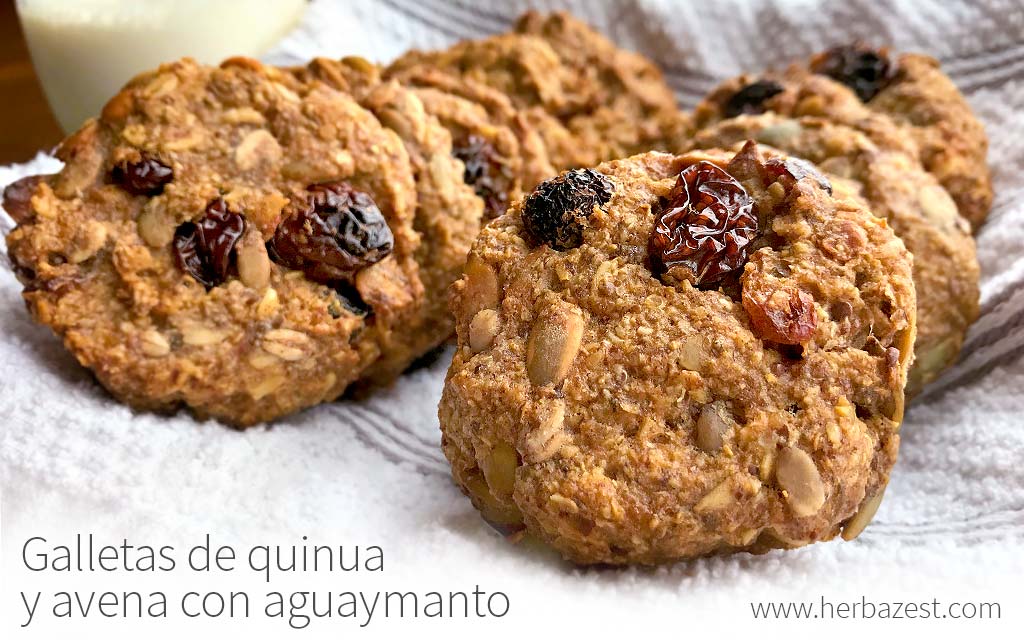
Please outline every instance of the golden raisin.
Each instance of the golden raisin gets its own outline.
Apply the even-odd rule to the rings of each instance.
[[[807,292],[788,286],[775,288],[748,286],[743,287],[742,303],[749,316],[755,333],[763,340],[788,345],[799,345],[805,343],[814,333],[817,323],[813,298]]]

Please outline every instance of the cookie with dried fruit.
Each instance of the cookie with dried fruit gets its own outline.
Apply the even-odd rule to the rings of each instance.
[[[793,117],[811,116],[825,118],[854,128],[869,136],[876,145],[885,149],[903,152],[916,158],[920,154],[917,144],[888,117],[873,111],[860,101],[852,90],[826,76],[812,73],[795,65],[783,71],[769,71],[759,74],[744,74],[724,81],[705,96],[693,111],[693,125],[695,129],[707,128],[722,120],[739,116],[772,113]]]
[[[876,216],[884,218],[914,256],[914,278],[917,295],[917,336],[914,362],[909,373],[907,395],[912,396],[955,361],[968,329],[979,314],[979,271],[974,240],[968,223],[958,214],[956,205],[934,176],[926,172],[915,159],[899,152],[880,148],[865,135],[853,128],[816,117],[793,118],[770,114],[746,115],[724,120],[695,134],[692,143],[695,148],[728,148],[753,139],[814,163],[828,176],[834,186],[849,187]],[[846,313],[845,305],[834,309],[839,314]]]
[[[894,147],[915,153],[921,163],[953,197],[960,213],[977,230],[983,223],[991,206],[993,195],[990,169],[987,163],[988,142],[984,127],[958,89],[933,58],[918,54],[893,55],[886,48],[874,49],[860,45],[839,46],[818,54],[805,64],[794,65],[784,72],[771,72],[757,76],[743,76],[727,81],[710,93],[696,111],[697,126],[705,126],[715,120],[745,113],[772,111],[791,116],[819,116],[860,129],[882,148]],[[891,123],[915,146],[912,151],[891,133]],[[753,90],[768,85],[773,90],[769,95]]]
[[[565,174],[544,185],[485,228],[473,246],[464,276],[451,289],[459,343],[438,408],[444,447],[455,479],[487,519],[505,529],[524,529],[579,563],[658,563],[719,552],[797,546],[859,531],[885,485],[897,453],[905,382],[915,330],[915,298],[909,253],[888,226],[806,163],[750,143],[739,152],[648,153]],[[828,309],[846,304],[848,316],[837,320]],[[869,331],[850,331],[851,318]]]
[[[478,231],[488,202],[476,192],[489,179],[491,167],[480,166],[487,161],[484,149],[475,157],[460,158],[461,149],[454,146],[451,134],[428,110],[416,92],[393,81],[382,80],[378,67],[361,58],[346,58],[342,60],[316,59],[303,67],[290,69],[299,88],[319,81],[351,95],[383,125],[398,135],[407,150],[415,179],[417,202],[413,226],[422,239],[415,255],[424,289],[424,305],[401,331],[392,333],[388,344],[382,345],[381,355],[361,376],[362,382],[389,383],[419,357],[437,347],[454,334],[454,323],[447,306],[447,288],[460,276],[470,246]],[[465,179],[466,173],[479,172],[476,188]]]
[[[891,118],[915,140],[920,150],[920,161],[933,174],[952,196],[963,216],[977,229],[985,220],[993,199],[990,170],[987,161],[988,140],[984,128],[957,87],[942,70],[939,62],[929,56],[909,53],[893,56],[885,49],[875,50],[859,46],[833,48],[816,56],[810,62],[811,71],[831,77],[851,87],[868,107]]]
[[[516,32],[478,40],[462,41],[443,51],[410,51],[388,67],[387,75],[422,85],[425,77],[451,77],[496,89],[507,96],[529,125],[541,136],[552,164],[557,169],[584,167],[606,160],[648,150],[669,148],[683,127],[674,97],[655,66],[639,55],[623,51],[584,24],[563,13],[543,15],[530,12],[519,19]]]
[[[213,68],[185,59],[137,76],[92,119],[61,145],[58,155],[66,164],[58,174],[39,179],[7,240],[9,254],[25,286],[23,296],[32,315],[62,339],[69,350],[114,396],[139,409],[168,410],[184,405],[198,414],[241,426],[272,419],[337,396],[387,349],[424,306],[423,275],[417,260],[421,236],[414,227],[418,195],[409,156],[398,136],[349,96],[318,82],[298,86],[286,72],[237,57]]]

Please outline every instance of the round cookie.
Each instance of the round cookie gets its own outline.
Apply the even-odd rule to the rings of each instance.
[[[538,183],[556,172],[548,153],[547,145],[527,114],[521,113],[502,92],[481,83],[457,77],[428,68],[402,78],[402,84],[409,87],[421,100],[426,110],[451,132],[455,153],[467,166],[466,180],[486,203],[484,218],[489,220],[503,213],[509,204]],[[553,133],[548,134],[554,140],[560,139]],[[546,119],[541,125],[550,124]]]
[[[753,139],[814,163],[829,176],[835,186],[843,184],[853,190],[874,214],[885,219],[915,257],[913,271],[917,297],[917,335],[914,361],[908,377],[907,395],[912,396],[956,360],[968,328],[978,316],[979,274],[975,244],[968,224],[958,213],[954,202],[931,174],[925,172],[915,160],[902,153],[880,149],[863,134],[849,127],[818,118],[789,118],[772,113],[727,119],[694,135],[693,148],[729,147]]]
[[[666,83],[660,69],[648,59],[636,53],[622,49],[588,25],[563,11],[545,14],[529,10],[516,21],[515,32],[542,37],[557,54],[561,62],[573,75],[572,88],[578,92],[584,107],[580,113],[569,117],[567,127],[586,147],[596,150],[593,163],[620,158],[652,150],[668,150],[673,148],[673,141],[681,132],[686,119],[681,119],[675,95]]]
[[[113,395],[135,408],[169,410],[185,404],[198,414],[241,426],[272,419],[338,396],[420,312],[425,294],[416,258],[420,238],[413,226],[418,197],[410,161],[400,139],[350,97],[321,83],[296,86],[290,74],[238,57],[210,68],[186,59],[137,76],[91,120],[62,144],[57,155],[66,163],[61,172],[38,182],[7,241],[9,254],[25,286],[24,297],[34,318],[50,327]],[[23,197],[8,201],[16,210]]]
[[[560,169],[593,165],[602,161],[656,148],[668,149],[679,132],[680,118],[675,99],[656,67],[639,55],[623,51],[584,24],[561,12],[544,16],[529,11],[517,23],[517,32],[459,43],[443,51],[429,52],[413,51],[402,56],[389,67],[388,73],[406,82],[426,74],[446,74],[492,87],[506,94],[543,139],[553,164]]]
[[[363,381],[389,383],[416,359],[440,345],[454,333],[454,323],[447,305],[447,289],[460,275],[471,244],[479,230],[485,203],[464,180],[466,167],[453,151],[451,135],[426,109],[416,94],[393,81],[381,81],[378,67],[361,58],[347,58],[341,61],[319,58],[305,66],[289,70],[301,86],[319,82],[352,95],[384,125],[399,135],[408,153],[416,183],[417,203],[413,226],[422,239],[415,255],[425,295],[423,306],[402,331],[391,333],[392,342],[382,346],[381,355],[362,375]]]
[[[396,59],[385,71],[385,76],[415,86],[432,86],[480,102],[470,94],[488,95],[488,100],[499,101],[484,89],[489,89],[500,94],[528,127],[537,134],[542,142],[549,160],[556,169],[568,166],[579,166],[592,158],[592,150],[582,148],[559,118],[578,109],[579,98],[570,85],[570,76],[551,47],[541,38],[516,34],[503,34],[479,40],[462,41],[443,51],[410,51]]]
[[[745,74],[726,80],[710,92],[696,107],[693,114],[693,126],[698,129],[706,128],[722,120],[743,115],[753,115],[771,112],[793,117],[809,116],[824,118],[857,129],[868,136],[880,148],[903,152],[916,158],[920,155],[916,141],[898,128],[891,119],[866,107],[851,90],[825,76],[812,73],[798,66],[792,66],[783,72],[770,71],[759,75]]]
[[[724,118],[770,111],[792,116],[819,116],[862,130],[880,147],[898,149],[914,154],[950,193],[963,217],[977,230],[986,217],[992,201],[991,176],[986,160],[987,140],[983,127],[953,83],[942,72],[935,60],[922,55],[906,54],[893,63],[884,50],[876,52],[855,47],[841,47],[816,56],[807,67],[795,65],[783,72],[768,72],[759,76],[745,75],[728,80],[711,92],[695,111],[695,126],[700,128]]]
[[[962,215],[977,229],[985,220],[993,199],[990,170],[987,163],[988,140],[983,126],[953,82],[942,71],[938,61],[928,56],[908,53],[892,57],[887,49],[873,49],[858,45],[832,48],[813,57],[809,64],[811,71],[828,76],[850,87],[868,107],[891,118],[917,142],[922,163],[952,195]]]
[[[655,152],[566,173],[546,183],[482,230],[451,296],[459,341],[439,407],[443,447],[457,481],[487,520],[513,530],[524,528],[579,563],[656,563],[720,552],[798,546],[836,536],[856,537],[878,506],[898,449],[904,385],[915,333],[915,298],[909,253],[886,225],[854,199],[845,198],[808,164],[750,144],[737,154],[711,151],[675,156]]]

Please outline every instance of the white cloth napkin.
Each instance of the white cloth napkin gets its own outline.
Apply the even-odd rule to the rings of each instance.
[[[992,585],[992,577],[1020,575],[1024,567],[1024,231],[1024,13],[1017,0],[884,2],[640,0],[563,2],[400,0],[322,1],[314,3],[301,27],[267,58],[275,63],[297,62],[314,55],[359,55],[385,62],[409,47],[429,48],[504,30],[525,7],[565,6],[621,43],[657,60],[685,106],[692,106],[716,81],[741,71],[773,66],[855,38],[939,57],[987,126],[996,191],[993,212],[977,237],[982,273],[982,316],[970,333],[962,359],[911,406],[905,421],[900,459],[877,519],[856,542],[818,544],[797,551],[699,560],[657,570],[578,571],[537,550],[511,547],[485,526],[452,483],[440,450],[436,406],[450,353],[366,400],[318,406],[270,426],[239,432],[183,414],[169,417],[135,413],[112,400],[46,330],[29,320],[8,264],[0,268],[0,483],[5,533],[49,526],[60,516],[83,531],[109,524],[115,533],[158,531],[167,538],[206,532],[248,544],[268,535],[301,544],[300,536],[330,544],[379,544],[387,548],[395,588],[403,578],[485,584],[508,592],[520,621],[574,615],[593,625],[616,613],[647,624],[668,612],[684,621],[687,614],[749,616],[745,601],[796,594],[910,594],[923,600],[946,590],[966,598]],[[29,164],[0,168],[0,184],[60,166],[43,153]],[[4,231],[13,223],[0,214]]]

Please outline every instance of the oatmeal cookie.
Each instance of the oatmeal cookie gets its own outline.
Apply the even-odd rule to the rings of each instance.
[[[420,243],[414,223],[418,197],[412,167],[402,141],[352,98],[321,83],[297,86],[286,72],[237,57],[210,68],[185,59],[137,76],[92,119],[61,145],[62,172],[39,180],[18,217],[20,224],[6,237],[10,256],[25,287],[23,296],[33,316],[63,339],[67,348],[118,398],[136,408],[166,410],[185,404],[199,414],[242,426],[271,419],[337,396],[390,346],[423,307],[424,291],[417,255]],[[12,192],[11,209],[26,200]]]
[[[915,141],[886,116],[870,109],[847,87],[825,76],[812,73],[806,69],[794,65],[784,71],[769,71],[758,75],[744,74],[725,81],[711,91],[695,108],[693,116],[693,127],[699,130],[710,126],[722,120],[743,115],[753,115],[771,112],[793,117],[809,116],[824,118],[854,128],[868,136],[878,147],[905,153],[915,158],[919,156],[919,149]]]
[[[817,56],[811,62],[812,70],[854,85],[858,94],[871,109],[889,116],[910,134],[918,144],[922,163],[952,195],[962,215],[976,228],[980,227],[989,212],[993,197],[990,170],[987,163],[988,140],[984,128],[957,87],[942,71],[938,61],[925,55],[905,54],[890,58],[886,49],[874,51],[855,47],[833,49]],[[874,94],[849,80],[849,73],[860,73],[865,63],[875,58],[885,66],[878,80],[878,91]]]
[[[886,147],[894,141],[890,136],[883,137],[886,127],[865,117],[855,106],[864,105],[872,112],[890,118],[915,144],[920,162],[947,190],[956,202],[961,215],[977,230],[987,216],[993,197],[990,172],[986,159],[988,143],[984,128],[962,95],[933,58],[916,54],[890,55],[886,49],[875,50],[855,45],[835,48],[814,56],[807,65],[795,65],[783,73],[768,73],[759,78],[749,77],[731,80],[715,90],[698,110],[698,126],[705,126],[716,112],[726,117],[769,110],[788,115],[808,115],[823,116],[841,123],[861,128],[880,146]]]
[[[877,507],[897,454],[906,375],[914,342],[916,306],[909,253],[887,225],[805,163],[750,143],[736,154],[716,150],[677,156],[654,152],[566,173],[545,183],[482,231],[451,294],[459,342],[439,406],[443,448],[457,481],[488,521],[512,530],[524,528],[579,563],[656,563],[720,552],[796,546],[860,533]]]
[[[556,172],[549,155],[545,141],[535,126],[537,119],[517,109],[505,94],[482,83],[429,69],[425,69],[402,80],[420,99],[429,113],[451,132],[455,153],[466,165],[466,180],[486,203],[484,218],[489,220],[503,213],[509,204],[540,182]],[[553,142],[569,137],[567,132],[557,133],[552,129],[547,135]]]
[[[542,37],[557,54],[562,64],[573,76],[571,88],[578,93],[579,112],[568,114],[567,127],[586,148],[595,150],[590,165],[652,150],[668,150],[674,148],[673,141],[684,129],[685,117],[681,115],[674,93],[667,85],[659,68],[644,56],[620,48],[599,32],[565,12],[541,13],[529,10],[517,20],[515,32]]]
[[[389,383],[414,360],[438,346],[454,334],[454,323],[447,304],[447,289],[461,274],[469,248],[479,229],[485,206],[484,201],[465,180],[466,166],[453,147],[451,134],[426,109],[417,94],[393,81],[383,81],[376,66],[361,58],[351,57],[338,61],[319,57],[303,67],[290,69],[300,90],[306,85],[319,82],[354,96],[362,107],[368,110],[385,126],[399,135],[408,153],[416,183],[417,199],[413,228],[420,234],[421,242],[415,254],[425,295],[423,307],[401,331],[392,333],[394,342],[383,347],[381,355],[361,376],[366,382]]]
[[[968,223],[959,215],[955,204],[933,176],[922,169],[916,160],[902,153],[878,148],[862,133],[850,127],[813,117],[790,118],[773,114],[762,114],[728,119],[696,134],[692,143],[695,148],[728,147],[753,139],[814,163],[829,176],[833,184],[850,187],[874,214],[884,218],[914,256],[914,278],[917,296],[917,336],[914,361],[908,377],[907,395],[912,396],[955,361],[968,328],[978,316],[979,274],[975,245]]]
[[[410,51],[400,57],[387,68],[385,76],[416,86],[432,86],[477,101],[474,95],[487,97],[488,101],[501,102],[495,93],[503,97],[530,131],[535,132],[543,143],[547,157],[555,168],[577,165],[589,150],[580,150],[570,133],[558,116],[560,112],[571,109],[577,98],[570,90],[570,77],[549,45],[541,38],[510,33],[484,39],[462,41],[443,51]]]
[[[404,81],[422,82],[423,75],[454,77],[495,88],[507,96],[544,141],[550,158],[556,169],[591,166],[598,162],[656,148],[667,149],[679,129],[680,118],[674,96],[656,67],[642,56],[624,51],[582,23],[561,12],[545,16],[531,12],[519,19],[516,33],[503,34],[480,40],[463,41],[443,51],[411,51],[392,63],[387,73]]]

